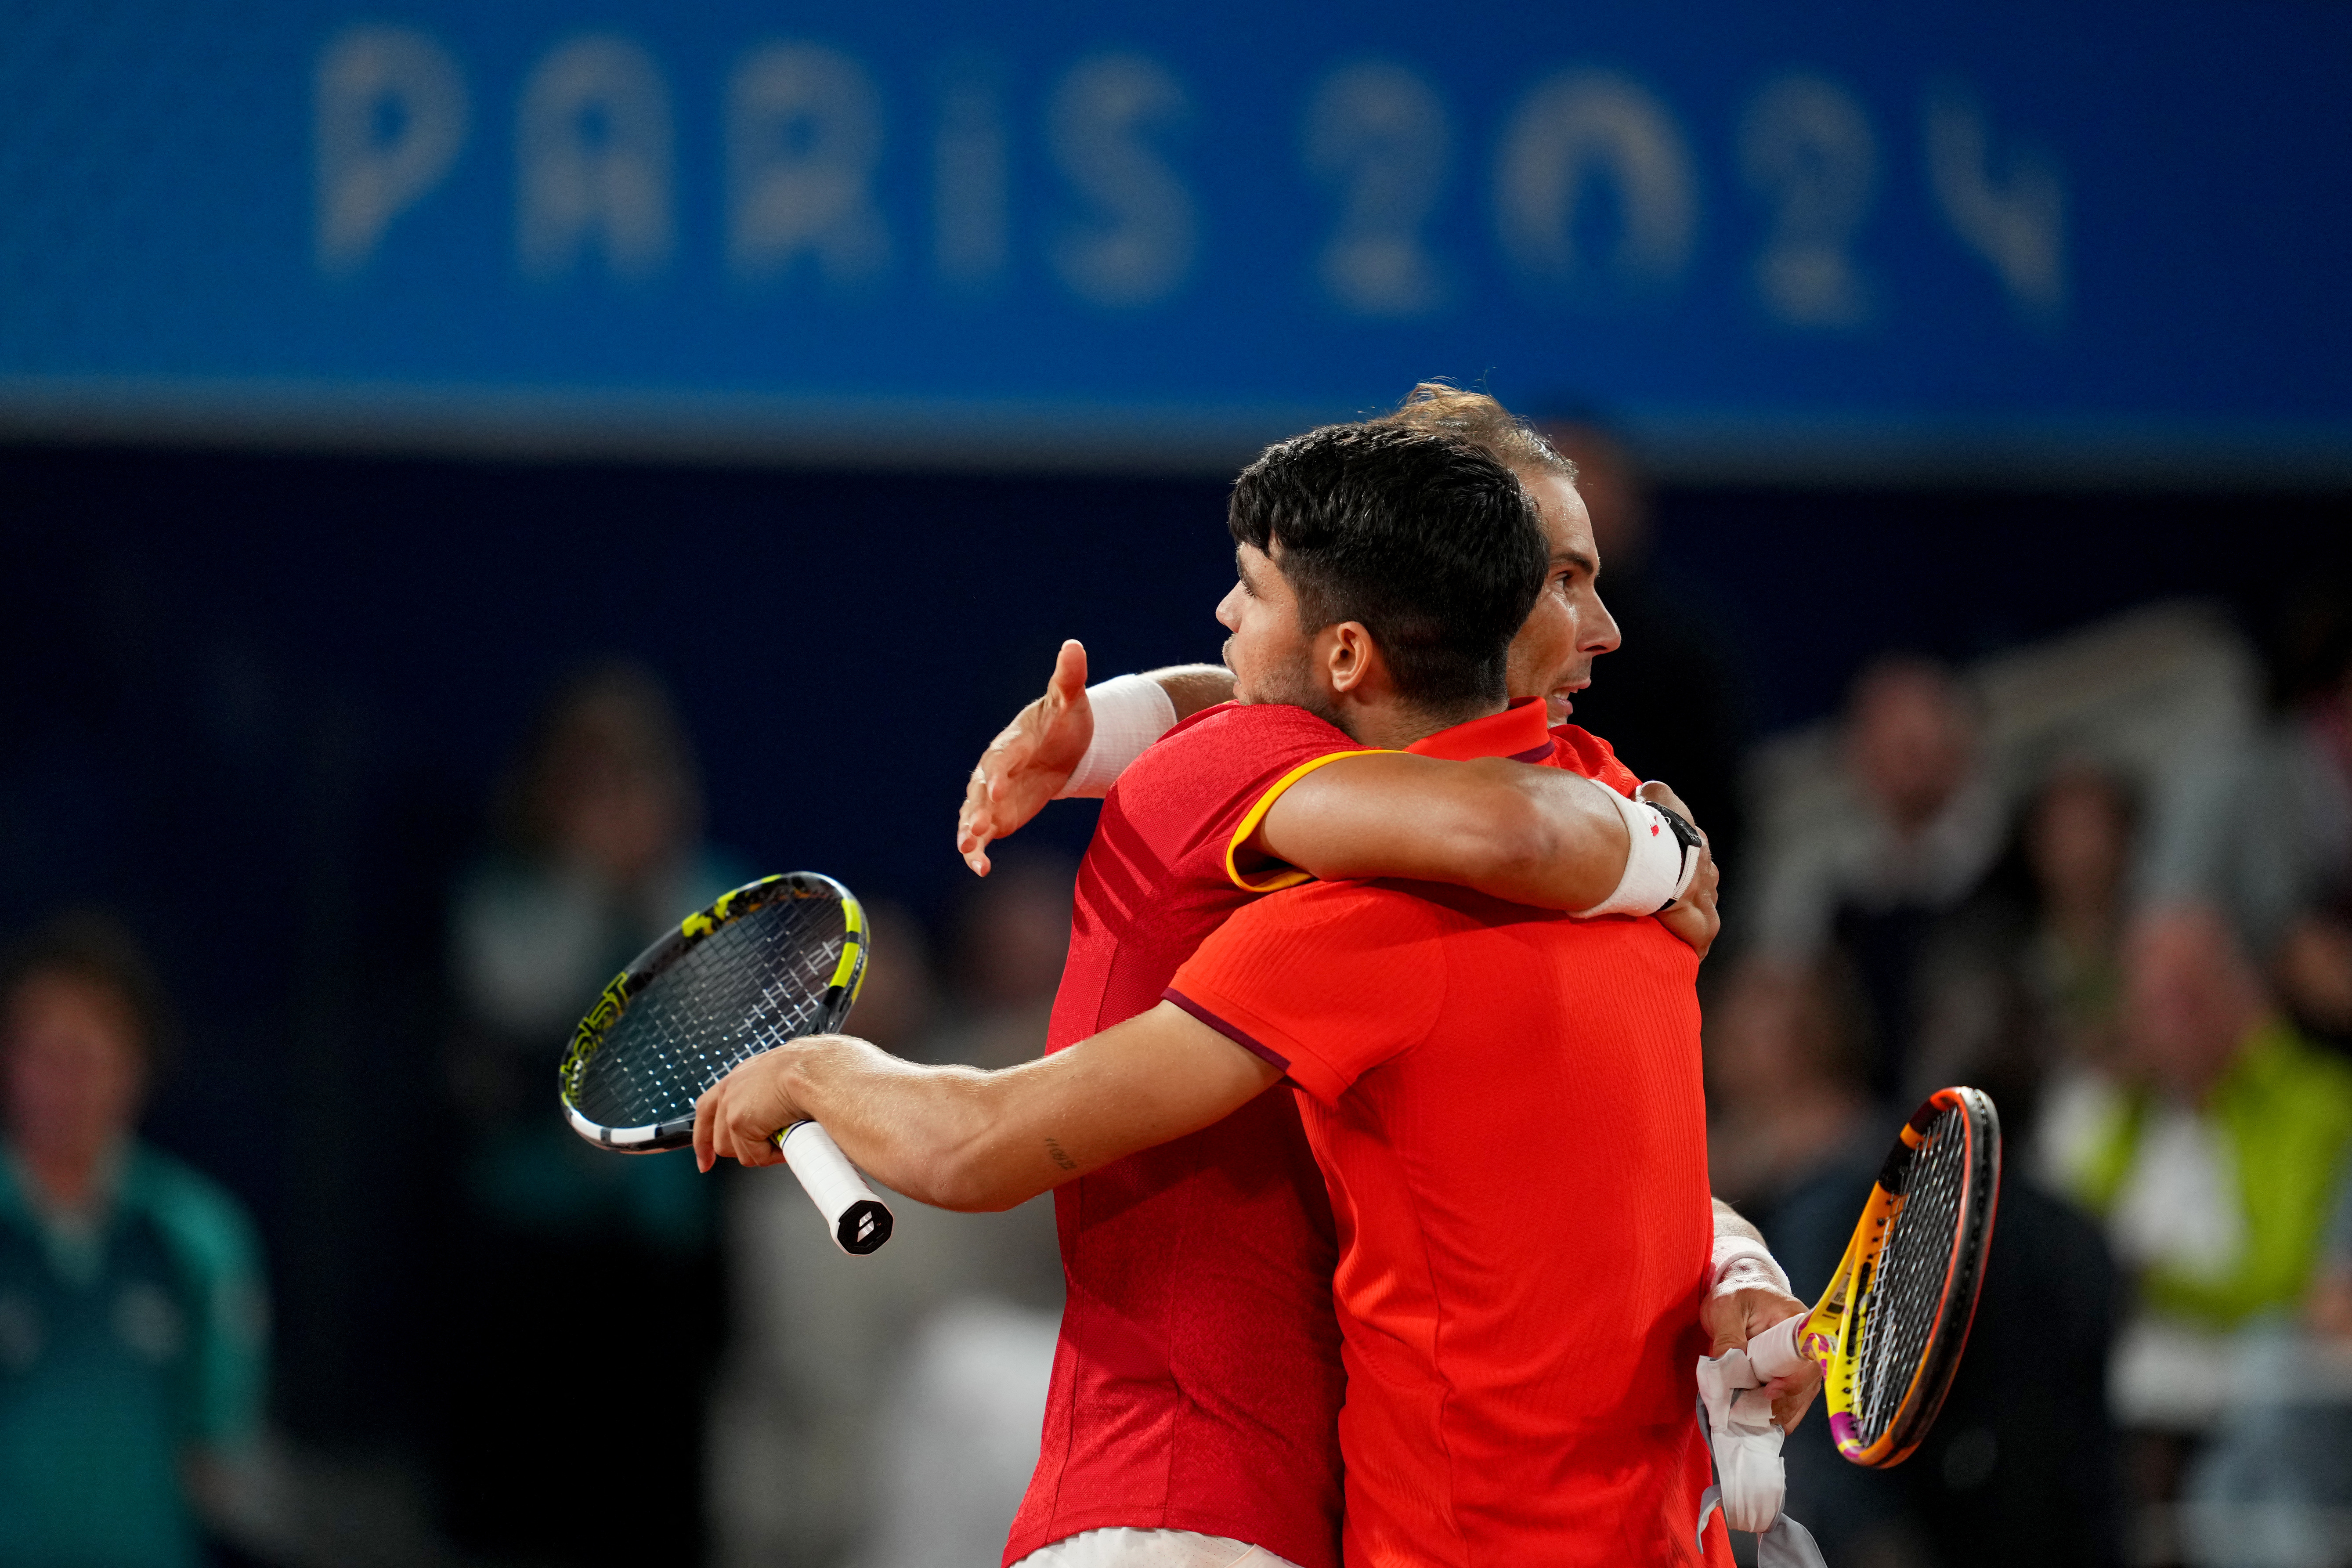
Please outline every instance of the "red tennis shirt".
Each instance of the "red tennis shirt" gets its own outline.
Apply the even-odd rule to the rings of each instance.
[[[1334,1207],[1339,1254],[1334,1283],[1348,1384],[1339,1428],[1345,1468],[1344,1560],[1349,1568],[1593,1568],[1729,1562],[1727,1536],[1711,1524],[1703,1558],[1694,1536],[1710,1459],[1694,1416],[1693,1363],[1709,1347],[1697,1325],[1712,1237],[1694,952],[1653,919],[1576,921],[1434,885],[1352,882],[1301,886],[1237,912],[1180,970],[1167,997],[1287,1071]]]
[[[1095,1171],[1055,1194],[1067,1290],[1037,1467],[1005,1548],[1008,1565],[1061,1538],[1097,1528],[1177,1529],[1242,1539],[1307,1568],[1339,1568],[1341,1489],[1337,1429],[1344,1383],[1331,1287],[1338,1249],[1329,1202],[1292,1095],[1269,1092],[1213,1127]],[[1319,765],[1365,749],[1338,729],[1292,706],[1225,704],[1188,719],[1127,770],[1109,794],[1077,879],[1070,952],[1053,1016],[1047,1049],[1060,1049],[1151,1008],[1202,940],[1257,893],[1307,880],[1302,872],[1236,867],[1232,856],[1280,792]],[[1563,766],[1631,795],[1636,781],[1603,742],[1570,726],[1546,734],[1539,704],[1525,704],[1417,742],[1411,750],[1445,757],[1499,755]]]

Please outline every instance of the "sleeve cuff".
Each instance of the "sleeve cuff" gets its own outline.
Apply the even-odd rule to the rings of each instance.
[[[1205,1025],[1281,1069],[1297,1085],[1321,1102],[1335,1104],[1351,1085],[1349,1079],[1332,1069],[1298,1041],[1195,981],[1189,994],[1171,986],[1163,992],[1163,997]]]
[[[1275,864],[1247,874],[1238,868],[1237,857],[1279,797],[1304,777],[1324,765],[1349,757],[1377,754],[1381,748],[1331,752],[1313,758],[1285,773],[1265,790],[1251,806],[1229,839],[1224,864],[1232,883],[1250,892],[1271,892],[1313,880],[1311,874],[1298,868]]]

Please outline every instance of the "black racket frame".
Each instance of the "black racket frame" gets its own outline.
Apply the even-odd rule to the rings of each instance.
[[[1869,1461],[1874,1468],[1892,1467],[1909,1456],[1931,1428],[1948,1393],[1972,1325],[1994,1227],[2001,1168],[2001,1136],[1998,1112],[1990,1098],[1974,1088],[1955,1087],[1930,1097],[1915,1112],[1882,1167],[1876,1184],[1889,1195],[1907,1199],[1922,1154],[1924,1139],[1937,1121],[1957,1110],[1964,1120],[1964,1185],[1949,1265],[1937,1299],[1937,1316],[1929,1344],[1887,1428],[1882,1446],[1886,1457]],[[1853,1327],[1859,1335],[1876,1304],[1874,1292],[1865,1292]],[[1872,1286],[1884,1275],[1884,1255],[1870,1262]]]
[[[598,1001],[576,1028],[559,1071],[559,1095],[568,1121],[580,1136],[606,1149],[627,1153],[654,1153],[681,1148],[692,1142],[692,1115],[655,1123],[649,1129],[612,1129],[583,1116],[573,1102],[580,1078],[631,1005],[667,971],[719,930],[769,905],[793,899],[822,898],[837,900],[843,908],[846,931],[843,959],[817,1005],[818,1025],[805,1033],[832,1033],[845,1021],[862,980],[869,944],[861,904],[844,885],[820,873],[802,871],[769,876],[733,889],[654,942],[604,988]]]

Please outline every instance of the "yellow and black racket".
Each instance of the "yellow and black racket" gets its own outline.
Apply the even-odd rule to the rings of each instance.
[[[731,891],[656,942],[609,984],[576,1031],[559,1073],[561,1100],[572,1126],[583,1138],[616,1152],[640,1153],[681,1148],[692,1142],[696,1100],[741,1062],[793,1038],[837,1029],[847,1017],[862,979],[869,944],[862,908],[846,888],[822,874],[800,872],[765,878]],[[889,1238],[892,1216],[820,1126],[802,1121],[775,1134],[787,1162],[831,1224],[836,1243],[850,1253],[870,1253]]]
[[[1809,1315],[1787,1320],[1750,1342],[1749,1364],[1765,1379],[1788,1374],[1808,1358],[1822,1370],[1831,1431],[1841,1453],[1853,1463],[1879,1468],[1900,1464],[1924,1439],[1950,1386],[1971,1324],[1993,1226],[2000,1169],[2000,1134],[1995,1106],[1981,1091],[1961,1086],[1937,1091],[1911,1116],[1885,1163],[1830,1287]]]

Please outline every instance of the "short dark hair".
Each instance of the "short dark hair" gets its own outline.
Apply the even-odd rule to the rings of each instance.
[[[68,910],[52,917],[13,943],[0,962],[0,1009],[7,1008],[28,982],[52,976],[82,982],[115,998],[132,1017],[138,1037],[133,1043],[152,1074],[167,1065],[176,1040],[175,1023],[163,987],[136,937],[118,917],[100,910],[86,908]]]
[[[1339,621],[1360,621],[1381,647],[1401,697],[1418,706],[1441,708],[1503,696],[1508,645],[1535,603],[1549,561],[1538,511],[1517,478],[1481,446],[1454,436],[1390,423],[1325,426],[1269,447],[1235,481],[1228,512],[1234,540],[1272,555],[1297,597],[1302,628],[1311,633]]]

